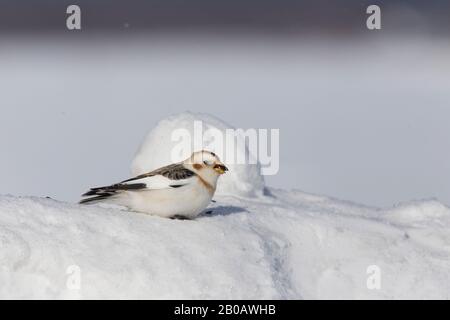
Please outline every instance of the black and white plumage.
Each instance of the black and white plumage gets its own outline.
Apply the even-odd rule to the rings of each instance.
[[[182,162],[169,165],[124,181],[109,186],[92,188],[82,196],[87,198],[79,202],[85,204],[103,201],[125,206],[135,211],[166,217],[178,217],[193,218],[206,208],[214,194],[219,176],[228,170],[214,153],[207,151],[194,152],[191,157]]]

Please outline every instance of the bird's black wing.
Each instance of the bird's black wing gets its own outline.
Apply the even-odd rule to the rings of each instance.
[[[121,182],[121,183],[125,183],[144,178],[153,176],[160,175],[172,180],[181,180],[189,178],[197,174],[196,173],[186,168],[180,163],[175,163],[177,164],[172,164],[155,170],[151,172],[144,174],[138,176]]]

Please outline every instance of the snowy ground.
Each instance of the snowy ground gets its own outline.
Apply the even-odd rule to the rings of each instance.
[[[171,220],[113,209],[89,207],[40,198],[5,196],[0,197],[0,284],[0,298],[105,298],[198,299],[202,298],[239,299],[313,299],[328,298],[347,299],[450,298],[450,233],[450,209],[435,201],[409,203],[387,211],[378,210],[328,198],[295,191],[271,190],[272,196],[252,200],[235,197],[218,197],[211,214],[206,214],[193,221]],[[381,272],[381,289],[367,289],[367,267],[377,265]],[[69,286],[71,265],[79,266],[81,285],[79,290]]]

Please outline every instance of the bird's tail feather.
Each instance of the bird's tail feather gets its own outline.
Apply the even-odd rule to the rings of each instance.
[[[78,203],[81,204],[85,204],[92,203],[104,200],[109,198],[113,195],[100,195],[98,196],[92,197],[84,199],[83,199]]]
[[[115,195],[123,191],[136,190],[145,189],[146,185],[142,183],[130,184],[125,184],[119,183],[121,184],[116,184],[108,186],[102,187],[92,188],[87,192],[82,195],[82,197],[88,197],[90,198],[83,199],[78,203],[83,204],[100,201],[110,198]]]
[[[82,204],[86,204],[93,203],[107,199],[111,197],[116,194],[120,190],[114,185],[110,186],[108,186],[102,187],[92,188],[87,192],[82,195],[82,197],[88,197],[90,198],[83,199],[78,203]]]

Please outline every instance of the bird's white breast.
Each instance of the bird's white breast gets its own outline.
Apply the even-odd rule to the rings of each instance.
[[[189,218],[193,218],[199,214],[206,208],[211,201],[213,194],[201,181],[198,177],[194,182],[178,188],[169,188],[161,189],[126,192],[120,195],[116,202],[126,206],[135,211],[164,217],[183,216]]]

